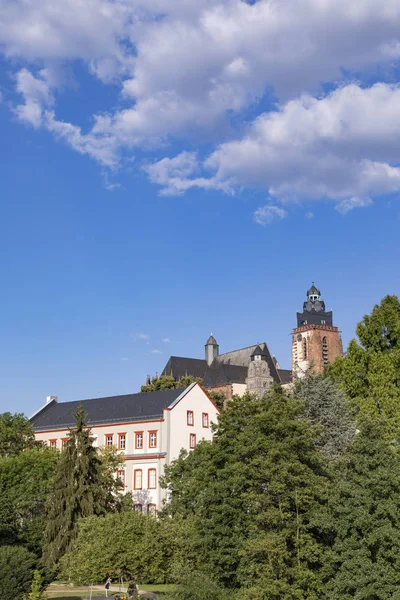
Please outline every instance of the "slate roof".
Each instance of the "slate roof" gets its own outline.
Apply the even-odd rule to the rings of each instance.
[[[164,409],[173,404],[185,390],[181,389],[173,389],[155,392],[130,394],[118,396],[107,397],[60,403],[53,401],[46,405],[34,415],[30,420],[35,431],[54,429],[63,429],[73,426],[75,422],[74,415],[81,404],[88,415],[88,422],[89,426],[162,418]]]
[[[247,367],[232,365],[219,364],[214,361],[212,365],[207,368],[203,381],[204,387],[212,387],[221,385],[225,385],[229,383],[245,383],[247,375],[248,369]]]
[[[204,359],[199,359],[171,356],[168,361],[161,375],[171,375],[176,379],[180,379],[182,376],[189,375],[203,379],[204,387],[210,387],[232,383],[245,383],[249,362],[250,364],[252,354],[259,348],[262,354],[266,359],[272,378],[277,383],[286,383],[281,378],[279,371],[283,372],[283,377],[287,380],[286,370],[278,370],[266,343],[261,343],[217,356],[210,367]]]
[[[197,359],[173,356],[171,356],[168,361],[161,375],[172,375],[177,380],[186,375],[192,375],[203,379],[207,368],[207,363],[205,359]]]
[[[282,369],[278,369],[278,374],[280,378],[282,384],[288,384],[292,382],[292,371],[290,370]]]

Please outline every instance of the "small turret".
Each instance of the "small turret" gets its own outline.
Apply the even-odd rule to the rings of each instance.
[[[205,359],[207,363],[208,367],[209,366],[213,363],[214,359],[218,356],[219,352],[219,347],[216,340],[213,336],[212,334],[211,334],[205,346]]]

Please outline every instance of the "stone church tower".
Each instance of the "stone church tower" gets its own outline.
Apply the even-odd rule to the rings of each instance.
[[[339,329],[333,325],[332,311],[326,312],[325,305],[320,292],[313,283],[311,288],[307,292],[307,299],[303,305],[303,313],[297,313],[297,327],[293,329],[292,348],[292,367],[293,377],[303,377],[310,368],[315,373],[323,372],[325,366],[334,361],[336,357],[343,355],[342,342]]]
[[[267,392],[273,381],[267,361],[267,353],[258,345],[251,355],[248,370],[248,374],[246,380],[246,388],[248,392],[256,394],[260,399]]]

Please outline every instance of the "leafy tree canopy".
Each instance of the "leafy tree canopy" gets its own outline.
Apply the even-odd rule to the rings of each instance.
[[[45,523],[45,506],[54,473],[59,460],[59,453],[55,450],[40,446],[36,446],[10,458],[0,458],[0,496],[2,500],[0,504],[0,544],[6,542],[7,535],[13,535],[13,543],[18,542],[24,544],[39,556],[42,548]]]
[[[350,343],[345,357],[337,359],[329,369],[329,373],[332,378],[339,381],[361,420],[365,416],[374,416],[385,422],[388,436],[397,436],[400,430],[400,302],[396,296],[385,296],[380,305],[376,305],[370,315],[366,315],[358,325],[356,331],[359,341],[353,339]]]
[[[196,556],[199,570],[206,571],[226,586],[252,589],[250,597],[270,600],[318,598],[318,578],[316,572],[322,551],[309,528],[310,512],[324,500],[329,481],[325,461],[315,444],[318,434],[315,428],[303,418],[303,403],[274,390],[258,401],[248,394],[242,398],[234,397],[220,417],[214,443],[201,442],[188,457],[183,453],[173,464],[166,468],[162,484],[169,489],[169,503],[165,506],[163,517],[193,521],[192,536],[187,542],[189,555]]]
[[[399,444],[388,441],[386,436],[376,420],[367,420],[343,460],[339,462],[335,483],[330,493],[328,505],[320,515],[319,529],[324,533],[329,549],[326,555],[324,597],[330,600],[359,598],[361,600],[383,600],[399,597],[400,548],[400,461]]]
[[[202,384],[202,379],[191,376],[193,375],[188,375],[184,376],[178,380],[175,380],[172,376],[166,375],[162,375],[160,376],[153,377],[150,384],[144,385],[141,388],[141,392],[151,392],[169,389],[179,388],[185,388],[195,382]]]
[[[39,571],[35,570],[33,576],[30,593],[28,595],[24,596],[24,600],[48,600],[47,595],[43,591],[43,587],[42,578]]]
[[[71,577],[74,582],[80,584],[98,583],[103,581],[107,570],[113,571],[116,579],[120,573],[126,582],[130,579],[144,583],[164,583],[170,574],[171,561],[175,545],[175,537],[172,523],[160,521],[151,516],[143,515],[131,510],[118,513],[108,514],[103,517],[90,517],[79,521],[77,538],[70,550],[61,561],[64,577]]]
[[[24,415],[19,413],[13,414],[9,412],[0,414],[0,457],[9,457],[17,455],[27,448],[33,446],[34,442],[34,434],[32,426],[29,420]]]
[[[36,563],[36,557],[25,548],[20,546],[2,546],[0,549],[0,582],[1,598],[5,600],[7,599],[14,600],[22,600],[23,595],[28,592],[30,588],[34,570]]]

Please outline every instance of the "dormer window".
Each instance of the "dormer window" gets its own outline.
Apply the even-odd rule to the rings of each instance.
[[[255,355],[254,358],[255,361],[259,361],[261,360],[261,356],[259,355]]]

